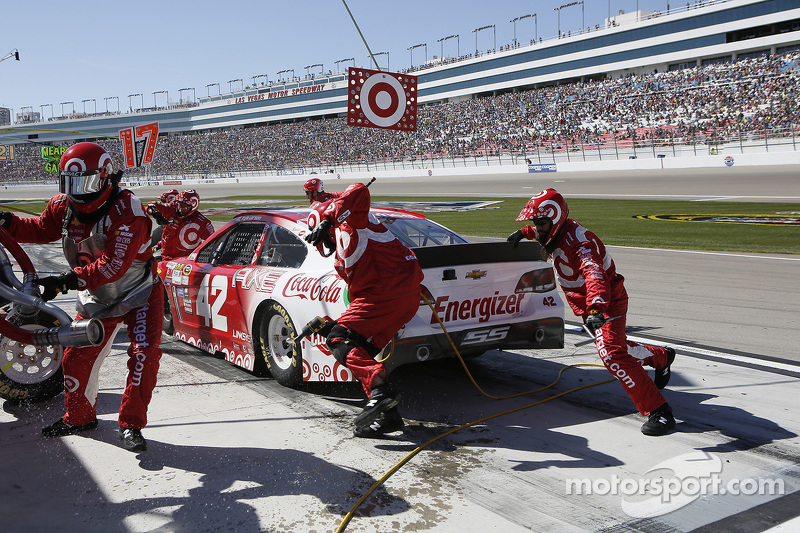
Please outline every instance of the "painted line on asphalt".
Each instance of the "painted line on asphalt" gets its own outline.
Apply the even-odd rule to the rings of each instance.
[[[692,250],[670,249],[654,248],[625,246],[607,245],[606,248],[616,248],[630,250],[654,251],[680,253],[700,255],[711,255],[743,258],[764,259],[770,259],[792,261],[800,261],[800,256],[796,257],[779,257],[767,255],[752,255],[730,252],[722,252],[700,251]]]
[[[746,365],[772,369],[785,372],[800,373],[800,363],[793,364],[746,356],[690,346],[670,342],[656,341],[648,338],[630,335],[626,335],[627,339],[631,340],[637,343],[663,347],[669,346],[678,351],[695,355],[711,357],[724,363],[736,362]],[[565,332],[576,334],[585,338],[586,336],[581,328],[576,326],[569,326],[565,325]]]

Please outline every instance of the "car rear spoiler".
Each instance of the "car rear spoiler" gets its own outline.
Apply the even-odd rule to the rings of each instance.
[[[422,268],[430,268],[480,263],[496,263],[542,261],[541,246],[537,241],[522,241],[515,249],[510,242],[503,241],[501,242],[475,243],[430,247],[420,247],[412,248]]]

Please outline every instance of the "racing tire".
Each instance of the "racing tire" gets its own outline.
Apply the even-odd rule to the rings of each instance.
[[[163,333],[170,336],[174,334],[174,325],[173,318],[170,307],[168,296],[165,287],[164,294],[164,316],[162,329]]]
[[[270,302],[263,311],[259,313],[255,330],[257,342],[254,367],[256,373],[268,371],[277,382],[286,387],[295,388],[303,382],[303,374],[302,353],[295,353],[290,339],[296,336],[297,331],[290,316],[283,306],[276,302]]]
[[[0,335],[0,398],[16,402],[38,402],[48,400],[60,394],[64,388],[63,374],[61,364],[63,357],[63,346],[35,346],[22,343]],[[44,313],[40,313],[36,323],[22,323],[17,325],[25,329],[35,330],[43,327],[48,328],[61,325],[57,319]]]

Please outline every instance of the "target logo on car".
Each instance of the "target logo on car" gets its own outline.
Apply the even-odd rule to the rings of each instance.
[[[407,131],[417,131],[417,77],[405,74],[385,72],[359,68],[350,68],[348,76],[348,106],[347,123],[351,126],[356,126]]]

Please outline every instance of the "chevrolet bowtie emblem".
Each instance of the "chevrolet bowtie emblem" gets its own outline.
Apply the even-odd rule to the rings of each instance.
[[[477,269],[467,273],[465,277],[468,278],[475,279],[479,279],[485,276],[486,276],[487,272],[486,271],[478,270]]]

